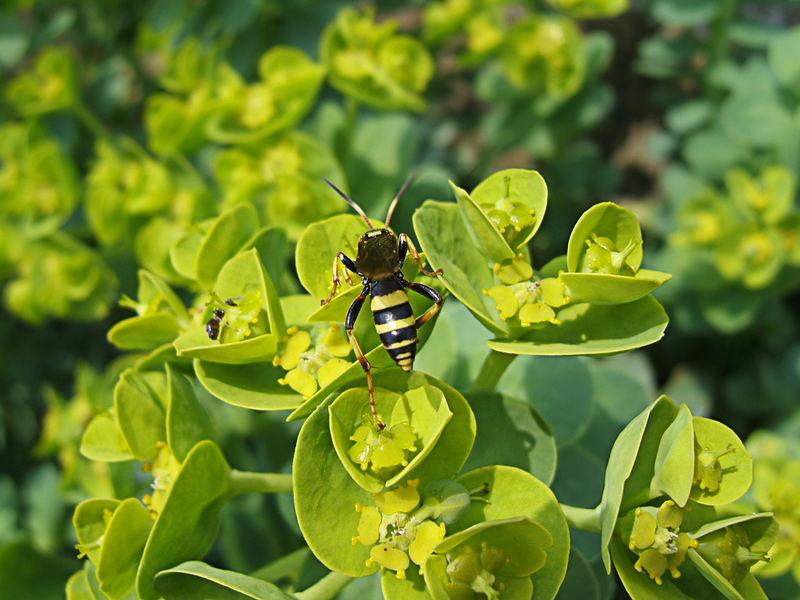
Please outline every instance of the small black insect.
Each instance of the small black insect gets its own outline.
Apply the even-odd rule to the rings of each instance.
[[[345,329],[359,361],[367,376],[371,413],[378,427],[381,431],[385,426],[379,419],[375,408],[371,367],[352,332],[358,315],[367,296],[371,297],[370,304],[376,329],[386,350],[399,367],[407,372],[412,370],[417,344],[417,329],[435,315],[441,307],[443,299],[437,291],[426,285],[406,280],[400,270],[409,251],[423,273],[430,276],[441,274],[441,269],[431,273],[425,269],[413,244],[404,232],[397,236],[387,228],[394,210],[401,196],[412,182],[412,177],[405,183],[389,206],[384,228],[374,228],[363,210],[333,183],[323,177],[326,182],[355,209],[370,229],[358,240],[357,257],[354,261],[342,252],[337,252],[333,265],[333,284],[330,296],[320,302],[324,305],[331,301],[340,282],[338,260],[347,268],[344,273],[347,283],[352,285],[348,270],[360,276],[363,289],[350,306],[345,321]],[[415,319],[405,288],[410,289],[432,300],[435,304]]]
[[[222,325],[229,326],[222,320],[225,315],[225,311],[221,308],[213,308],[213,316],[206,322],[206,326],[205,328],[207,336],[212,340],[217,340],[220,332],[220,326]],[[229,306],[237,306],[237,305],[233,298],[229,298],[223,302]]]

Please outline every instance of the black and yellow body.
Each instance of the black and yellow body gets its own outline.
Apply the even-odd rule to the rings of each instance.
[[[395,277],[388,278],[371,282],[369,288],[371,299],[370,304],[377,332],[385,349],[400,368],[407,372],[412,370],[416,349],[417,339],[415,319],[408,297],[403,286],[404,280],[399,280]]]
[[[417,329],[437,312],[442,304],[442,299],[438,292],[429,286],[406,280],[401,270],[406,255],[409,250],[423,272],[429,275],[438,274],[426,271],[421,262],[419,255],[404,233],[397,237],[387,228],[368,230],[359,240],[357,257],[354,261],[341,252],[337,253],[334,263],[334,274],[331,295],[321,303],[325,304],[332,299],[340,281],[338,266],[339,261],[350,271],[362,277],[363,290],[350,306],[345,321],[345,329],[358,358],[367,376],[372,414],[379,428],[384,428],[375,410],[372,381],[370,372],[371,366],[352,333],[357,318],[367,297],[370,297],[370,305],[376,329],[384,347],[400,368],[407,372],[412,371],[417,343]],[[411,289],[433,301],[434,305],[419,317],[415,318],[405,289]],[[345,278],[350,282],[349,275],[345,270]]]

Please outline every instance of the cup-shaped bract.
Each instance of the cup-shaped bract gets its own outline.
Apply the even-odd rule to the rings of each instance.
[[[413,37],[395,34],[397,23],[391,20],[375,23],[372,11],[359,12],[351,8],[344,8],[339,12],[335,21],[326,27],[320,40],[319,54],[326,69],[330,83],[340,91],[355,100],[383,109],[402,109],[420,111],[425,109],[426,103],[422,95],[433,73],[434,67],[430,54],[423,44]]]
[[[211,306],[200,318],[202,322],[195,323],[173,342],[178,355],[231,365],[240,365],[271,360],[278,350],[278,343],[286,329],[285,323],[277,293],[256,249],[252,249],[234,256],[222,266],[216,279],[212,301],[216,298],[222,299],[221,306]],[[214,340],[207,330],[211,319],[219,319],[219,335]],[[225,236],[220,236],[220,240],[214,244],[222,249],[226,240]],[[222,317],[214,313],[213,308],[222,310]],[[231,341],[226,341],[229,332]],[[213,235],[208,239],[217,239]]]

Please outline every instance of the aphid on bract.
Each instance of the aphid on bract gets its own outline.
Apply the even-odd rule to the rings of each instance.
[[[331,294],[320,303],[325,305],[332,300],[340,282],[339,271],[339,260],[347,268],[344,272],[346,281],[352,285],[348,270],[360,276],[363,289],[348,310],[345,322],[346,333],[366,375],[372,416],[381,431],[385,426],[379,419],[376,411],[370,365],[352,332],[365,299],[369,295],[375,326],[384,347],[400,368],[407,372],[412,370],[417,344],[417,329],[437,313],[443,301],[439,293],[431,287],[405,279],[401,270],[408,250],[424,274],[431,276],[442,274],[441,268],[434,272],[427,271],[423,266],[416,248],[405,233],[396,236],[388,228],[394,210],[401,196],[411,183],[413,177],[406,182],[390,204],[384,227],[374,228],[363,210],[333,183],[323,177],[326,182],[356,210],[370,229],[360,237],[355,262],[341,251],[337,253],[333,262],[333,278]],[[410,289],[432,300],[434,304],[418,318],[414,317],[405,288]]]
[[[206,322],[205,331],[210,340],[217,340],[220,332],[220,325],[229,326],[222,320],[226,312],[221,308],[213,308],[213,316]],[[229,306],[237,306],[237,305],[233,298],[229,298],[223,302]]]

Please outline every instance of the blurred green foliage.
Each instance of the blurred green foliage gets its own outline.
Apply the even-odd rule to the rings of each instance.
[[[235,0],[228,3],[13,0],[0,7],[0,340],[0,417],[0,596],[90,598],[287,597],[334,571],[366,578],[341,589],[342,600],[383,592],[387,598],[492,597],[504,583],[507,598],[721,597],[796,597],[800,591],[798,557],[800,345],[797,341],[800,276],[800,66],[800,8],[785,0],[589,0],[330,3]],[[398,207],[391,228],[408,233],[442,277],[431,281],[409,259],[403,272],[450,297],[433,324],[420,329],[421,351],[410,380],[393,369],[367,314],[353,330],[375,368],[376,401],[395,427],[407,421],[420,432],[417,444],[356,425],[366,404],[362,373],[340,324],[359,289],[358,280],[324,307],[337,250],[354,258],[363,223],[321,178],[336,182],[372,216],[381,215],[411,172],[418,176]],[[374,544],[374,518],[421,520],[414,551]],[[415,501],[389,511],[372,494],[414,489],[407,474],[423,480]],[[332,598],[346,582],[329,575],[306,598]],[[525,561],[501,543],[514,530],[524,538]],[[437,410],[406,415],[396,406],[422,398]],[[493,481],[485,511],[476,515],[481,478]],[[220,327],[217,341],[205,334],[211,322]],[[668,501],[693,510],[674,515]],[[446,479],[448,492],[425,486]],[[428,307],[414,296],[414,315]]]

